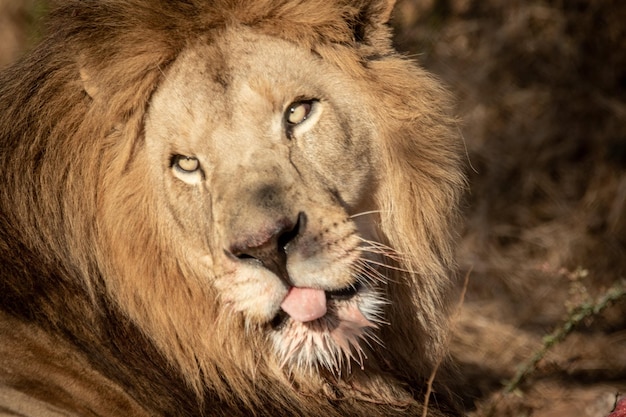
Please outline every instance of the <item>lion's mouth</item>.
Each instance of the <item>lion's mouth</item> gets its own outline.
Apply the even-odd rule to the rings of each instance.
[[[379,341],[374,332],[383,322],[383,306],[386,302],[376,290],[365,283],[359,282],[342,289],[331,291],[321,291],[325,304],[324,314],[308,321],[300,321],[282,307],[271,322],[272,330],[270,335],[282,366],[303,369],[316,369],[320,366],[339,374],[344,369],[348,372],[353,361],[362,366],[367,357],[362,340],[369,339],[375,342]],[[370,344],[366,341],[365,346]]]
[[[326,315],[327,304],[335,304],[339,302],[351,300],[361,291],[363,287],[361,282],[357,282],[339,290],[329,291],[297,289],[293,286],[290,290],[290,294],[296,291],[314,293],[314,296],[294,296],[288,295],[275,316],[270,323],[274,330],[280,330],[289,319],[304,323],[313,322],[319,320]],[[322,296],[324,300],[314,300]]]
[[[359,280],[345,288],[339,290],[333,291],[327,291],[326,293],[327,299],[332,300],[336,300],[340,301],[344,300],[348,300],[352,298],[358,294],[361,290],[363,286]]]

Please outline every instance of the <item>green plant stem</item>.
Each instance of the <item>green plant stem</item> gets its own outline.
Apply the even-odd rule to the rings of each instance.
[[[543,347],[533,355],[518,371],[511,381],[506,384],[504,392],[509,393],[517,389],[527,376],[533,372],[538,364],[553,346],[563,341],[570,332],[581,322],[587,318],[598,314],[611,304],[626,295],[626,282],[622,281],[610,289],[594,303],[590,302],[584,303],[573,310],[565,323],[550,334],[543,338]]]

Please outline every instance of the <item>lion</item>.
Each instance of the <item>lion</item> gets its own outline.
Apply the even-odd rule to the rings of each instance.
[[[461,411],[446,379],[452,368],[446,355],[450,293],[454,286],[454,244],[459,202],[465,186],[460,145],[449,95],[435,78],[392,47],[390,21],[394,0],[223,0],[201,1],[129,0],[85,1],[61,1],[50,11],[41,43],[0,75],[0,165],[3,171],[0,193],[0,409],[5,414],[25,416],[330,416],[459,415]]]

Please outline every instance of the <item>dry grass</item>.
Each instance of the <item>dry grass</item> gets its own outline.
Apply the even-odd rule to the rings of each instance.
[[[467,205],[467,221],[458,253],[462,271],[473,270],[464,308],[452,347],[466,384],[461,387],[468,408],[473,416],[608,416],[618,391],[626,392],[626,300],[623,294],[626,271],[626,29],[626,4],[617,0],[576,1],[402,0],[396,12],[397,44],[448,83],[459,99],[459,111],[470,160],[471,193]],[[516,389],[506,392],[507,382]]]

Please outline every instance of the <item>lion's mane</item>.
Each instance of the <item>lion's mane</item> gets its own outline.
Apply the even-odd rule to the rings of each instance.
[[[102,380],[126,392],[129,398],[149,415],[223,415],[320,415],[388,415],[419,411],[424,384],[446,352],[447,301],[453,257],[452,241],[459,197],[464,184],[455,122],[449,115],[448,95],[430,75],[392,49],[387,23],[393,1],[315,0],[300,2],[278,0],[234,1],[111,0],[107,1],[64,1],[52,10],[42,43],[0,75],[0,270],[1,345],[4,356],[0,382],[45,401],[52,396],[40,388],[30,390],[19,373],[27,355],[59,349],[69,351]],[[362,369],[354,369],[350,375],[299,375],[278,370],[265,360],[265,346],[246,338],[243,325],[226,317],[215,306],[197,303],[217,295],[186,276],[185,268],[176,258],[181,249],[156,220],[145,178],[136,178],[131,162],[142,145],[144,118],[152,97],[169,66],[193,40],[202,37],[219,43],[221,30],[236,23],[294,43],[315,53],[351,76],[368,91],[379,132],[376,161],[379,180],[376,195],[381,241],[398,251],[397,270],[389,278],[385,319],[389,324],[380,329],[381,346],[374,343]],[[204,318],[213,317],[211,340],[199,341],[198,328],[207,327]],[[131,279],[143,290],[139,299],[119,283]],[[232,350],[222,348],[225,338],[240,340]],[[123,227],[106,213],[114,213],[127,220]],[[112,256],[126,271],[112,268]],[[50,367],[28,368],[34,374]],[[440,387],[440,406],[447,396]]]

